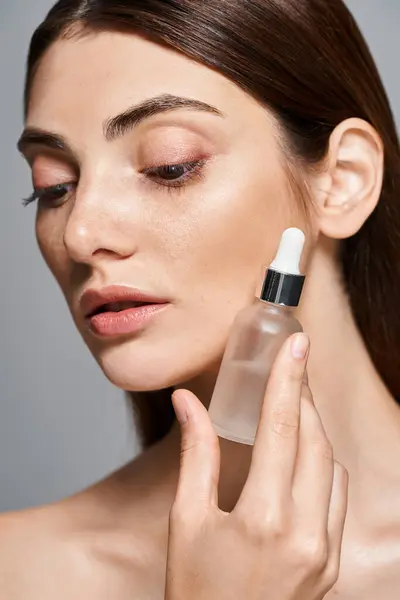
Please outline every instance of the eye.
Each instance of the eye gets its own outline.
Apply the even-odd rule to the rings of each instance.
[[[141,172],[153,180],[159,185],[169,187],[181,187],[190,180],[202,178],[202,169],[206,161],[204,158],[200,160],[184,163],[172,164],[146,169]]]
[[[36,188],[30,196],[22,200],[23,205],[26,206],[37,200],[46,207],[53,208],[57,208],[63,204],[67,196],[73,189],[75,185],[74,183],[64,183],[42,188]]]

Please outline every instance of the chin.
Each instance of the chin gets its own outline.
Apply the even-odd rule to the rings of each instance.
[[[109,381],[119,388],[125,391],[139,392],[154,391],[180,385],[198,376],[204,371],[205,365],[189,353],[187,349],[183,352],[177,347],[173,347],[168,343],[148,343],[132,340],[117,344],[99,349],[91,349],[93,355],[102,370]]]

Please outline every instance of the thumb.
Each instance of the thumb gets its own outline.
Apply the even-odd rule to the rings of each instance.
[[[210,505],[218,505],[218,484],[220,465],[220,451],[218,438],[215,432],[207,410],[198,398],[191,391],[181,389],[173,392],[172,399],[174,409],[181,427],[181,458],[179,478],[175,503],[181,505],[186,511],[190,508],[196,511]]]

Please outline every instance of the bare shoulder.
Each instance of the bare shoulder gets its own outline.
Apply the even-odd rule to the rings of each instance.
[[[103,600],[106,588],[114,585],[117,597],[127,597],[119,593],[122,579],[121,569],[117,569],[97,551],[95,541],[95,532],[79,530],[79,523],[76,529],[70,527],[71,516],[66,509],[69,504],[61,503],[23,511],[1,514],[0,519],[0,598],[10,600],[78,600]]]
[[[0,597],[9,600],[35,600],[41,598],[47,600],[48,593],[46,588],[51,589],[57,572],[59,578],[61,565],[65,568],[70,564],[73,556],[66,543],[62,539],[61,533],[57,526],[57,511],[51,506],[6,513],[0,515]]]
[[[157,486],[152,483],[161,479],[158,471],[150,475],[151,469],[147,461],[143,466],[142,457],[79,493],[55,503],[26,510],[0,514],[0,600],[72,600],[129,600],[133,597],[139,597],[143,600],[157,600],[163,597],[166,561],[165,549],[168,521],[168,511],[162,510]],[[154,461],[158,469],[160,461]]]
[[[29,554],[34,555],[34,548],[40,546],[45,542],[46,536],[46,529],[44,526],[46,522],[46,511],[42,508],[34,508],[25,510],[10,512],[0,514],[0,570],[8,563],[10,567],[14,556],[21,558]]]
[[[40,543],[37,524],[38,512],[35,510],[26,510],[22,511],[5,513],[0,515],[0,597],[10,598],[12,600],[18,600],[23,597],[23,593],[27,592],[30,582],[34,559],[37,555],[33,548]]]
[[[146,553],[142,536],[126,518],[119,528],[115,522],[115,511],[104,510],[103,506],[108,487],[100,486],[101,503],[97,503],[97,495],[89,490],[56,503],[26,510],[0,514],[0,600],[109,600],[127,600],[136,597],[148,600],[163,598],[163,569],[155,568],[153,551]],[[144,559],[147,555],[151,558],[148,564]],[[126,535],[131,526],[131,533]]]

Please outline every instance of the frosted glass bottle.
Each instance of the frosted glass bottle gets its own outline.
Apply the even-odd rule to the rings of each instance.
[[[294,316],[294,312],[299,302],[305,278],[299,271],[299,263],[305,240],[303,232],[295,228],[290,228],[283,233],[277,256],[267,271],[260,297],[255,299],[254,303],[239,312],[233,323],[208,411],[216,433],[221,437],[241,443],[253,445],[269,376],[272,365],[283,343],[290,335],[302,331],[302,325]]]
[[[262,301],[258,299],[254,304],[239,313],[234,321],[209,409],[209,414],[217,434],[221,437],[250,445],[254,443],[255,436],[270,370],[276,356],[285,340],[291,335],[302,330],[302,326],[293,316],[293,308]]]

